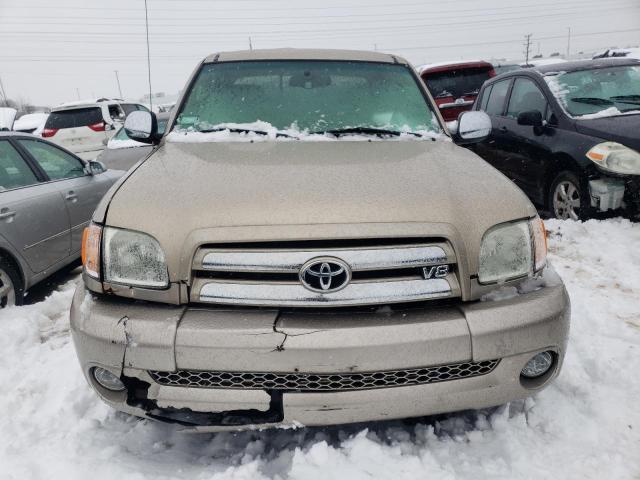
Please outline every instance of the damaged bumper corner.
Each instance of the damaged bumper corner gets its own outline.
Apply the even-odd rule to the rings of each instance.
[[[205,431],[281,425],[324,425],[412,417],[496,405],[528,396],[544,387],[558,373],[565,351],[569,327],[570,305],[564,288],[560,283],[502,301],[407,307],[399,310],[357,311],[290,311],[274,309],[202,308],[146,303],[94,296],[81,286],[76,291],[71,311],[72,335],[85,377],[105,402],[119,410],[143,417],[176,423],[192,430]],[[403,384],[381,388],[328,389],[327,384],[315,391],[288,384],[272,388],[257,388],[240,377],[246,371],[270,376],[304,375],[326,379],[334,375],[353,378],[391,371],[402,372]],[[495,365],[478,375],[420,384],[405,381],[416,369],[494,361]],[[546,349],[555,352],[556,366],[537,382],[521,382],[520,371],[533,354]],[[155,382],[153,371],[172,375],[181,372],[223,372],[217,385],[192,384],[177,375],[172,385]],[[95,383],[90,370],[98,365],[121,377],[127,387],[125,392],[109,392]]]

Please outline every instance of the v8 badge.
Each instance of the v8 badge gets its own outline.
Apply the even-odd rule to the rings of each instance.
[[[449,272],[449,265],[436,265],[438,266],[423,267],[423,275],[425,279],[443,278],[447,276]]]

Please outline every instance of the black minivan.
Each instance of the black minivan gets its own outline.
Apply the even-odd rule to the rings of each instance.
[[[640,215],[640,60],[611,58],[570,62],[508,72],[485,82],[473,109],[485,111],[492,119],[492,133],[487,140],[472,147],[478,154],[520,186],[539,207],[562,219],[585,219],[606,211],[635,216]]]

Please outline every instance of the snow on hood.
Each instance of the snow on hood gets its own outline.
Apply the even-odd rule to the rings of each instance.
[[[394,136],[382,138],[373,135],[349,134],[337,136],[326,134],[312,134],[307,131],[298,129],[294,126],[284,129],[278,129],[267,122],[257,121],[250,123],[227,123],[212,125],[210,129],[220,129],[219,131],[207,132],[200,132],[192,129],[178,130],[174,129],[166,137],[166,142],[181,143],[232,142],[260,142],[283,141],[308,141],[312,142],[327,141],[379,141],[436,139],[449,140],[449,137],[444,134],[426,130],[413,131],[424,138],[408,133],[403,133],[399,136]],[[245,132],[234,132],[235,129],[254,130]],[[401,131],[406,132],[412,131],[405,126]],[[389,127],[390,130],[397,130],[397,127]]]
[[[26,114],[22,116],[14,122],[13,129],[16,131],[41,130],[44,126],[49,115],[50,114],[44,113],[34,113],[32,114]]]
[[[112,149],[117,149],[132,148],[150,146],[144,143],[133,140],[128,138],[126,139],[119,139],[112,137],[109,141],[107,145],[107,149],[114,150]]]

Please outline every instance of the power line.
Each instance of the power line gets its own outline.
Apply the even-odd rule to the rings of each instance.
[[[582,7],[589,5],[601,6],[601,1],[588,1],[584,2],[577,1],[564,3],[561,7],[555,2],[544,3],[521,6],[495,7],[488,9],[456,9],[456,18],[476,17],[480,14],[484,17],[489,16],[502,15],[514,13],[522,13],[523,9],[533,8],[537,10],[541,7],[550,6],[556,6],[555,12],[568,9],[575,10],[575,5]],[[265,20],[285,19],[285,22],[265,25],[282,25],[293,19],[308,19],[310,15],[288,15],[249,17],[225,17],[217,15],[210,17],[199,16],[195,17],[181,17],[176,15],[167,17],[155,17],[150,20],[152,25],[159,20],[166,20],[171,22],[166,24],[157,23],[157,25],[168,26],[176,25],[176,21],[189,21],[196,20],[207,22],[214,20],[219,23],[229,20],[241,21],[240,25],[246,25],[247,20],[256,20],[263,24]],[[442,13],[446,19],[451,17],[451,10],[427,11],[371,13],[365,13],[338,15],[314,15],[313,18],[317,20],[332,18],[345,18],[350,19],[368,17],[386,17],[379,20],[371,20],[375,22],[402,21],[406,19],[385,19],[389,16],[409,15],[412,19],[421,14],[437,20],[434,16]],[[33,22],[34,19],[54,20],[56,24],[77,24],[73,22],[58,22],[59,19],[95,20],[95,17],[65,15],[60,17],[28,15],[24,16],[3,16],[5,20],[14,18],[21,19],[28,19],[27,25],[40,24],[48,24],[52,22]],[[120,22],[117,24],[108,23],[104,25],[118,25],[127,20],[137,20],[130,16],[124,17],[101,17],[100,20]],[[516,12],[492,12],[487,10],[516,10]],[[636,7],[636,2],[628,3],[628,7]],[[460,15],[465,12],[474,12],[470,15]],[[101,23],[93,23],[90,25],[101,25]],[[608,2],[607,7],[610,7],[612,2]],[[353,22],[349,20],[345,22],[338,22],[343,23]],[[546,9],[547,13],[553,13]]]
[[[44,57],[18,55],[14,56],[0,55],[1,59],[9,61],[23,61],[30,62],[35,61],[50,62],[89,62],[94,61],[98,62],[109,61],[132,61],[137,62],[146,57],[142,55],[118,56],[100,56],[92,55],[80,56],[76,54],[74,55],[48,55]],[[419,50],[467,47],[472,46],[489,45],[513,44],[521,41],[518,39],[511,39],[507,40],[463,43],[453,44],[449,43],[445,44],[434,44],[422,46],[395,46],[383,47],[377,45],[378,50],[386,51],[399,50]],[[183,60],[186,62],[193,62],[189,57],[196,57],[201,58],[209,54],[209,51],[200,55],[194,53],[188,56],[182,55],[156,55],[154,58],[177,60]],[[617,30],[594,32],[572,35],[575,37],[591,36],[615,33],[624,33],[640,31],[640,27],[635,29]],[[534,37],[531,33],[524,38],[530,37],[530,42],[534,41],[564,38],[564,35]]]
[[[382,30],[378,27],[351,28],[329,28],[294,30],[276,30],[258,31],[238,30],[231,32],[224,32],[219,29],[232,25],[216,25],[217,31],[213,33],[209,28],[205,31],[169,32],[164,30],[156,35],[161,38],[177,37],[182,38],[196,36],[200,38],[205,36],[218,37],[240,36],[241,37],[263,35],[279,35],[297,33],[304,34],[306,38],[310,32],[319,34],[332,33],[342,33],[345,37],[374,32],[378,35],[392,34],[391,30],[401,30],[430,28],[430,31],[435,31],[434,26],[439,30],[447,30],[452,26],[500,24],[521,21],[528,23],[533,19],[551,18],[556,19],[567,16],[574,17],[576,13],[572,10],[564,13],[554,12],[549,12],[539,15],[531,15],[515,17],[509,17],[462,22],[458,20],[448,23],[437,21],[433,24],[429,23],[411,24],[388,26]],[[13,30],[13,31],[0,32],[0,34],[43,35],[86,36],[95,37],[102,36],[113,37],[113,31],[106,33],[92,31],[88,32],[72,31]],[[613,8],[608,6],[598,8],[589,15],[598,15],[602,8],[608,12],[622,9],[633,8],[628,6]],[[118,32],[118,35],[139,36],[145,34],[137,32]],[[122,25],[118,23],[103,26],[136,26],[134,25]],[[290,25],[286,23],[275,26]],[[264,23],[259,26],[270,26]],[[471,17],[477,18],[477,14]]]

